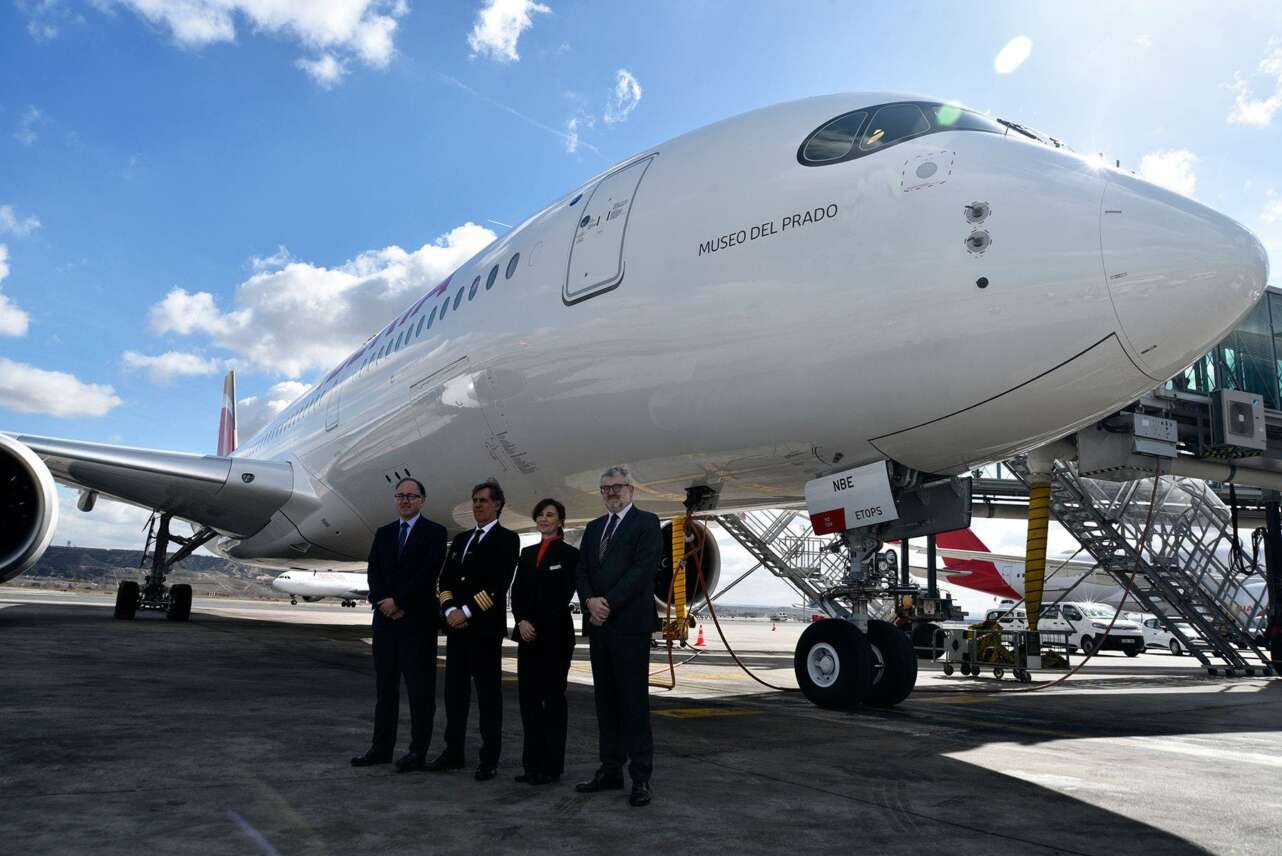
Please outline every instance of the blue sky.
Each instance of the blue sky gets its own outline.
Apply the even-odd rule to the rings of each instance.
[[[222,373],[238,367],[244,421],[261,421],[484,243],[609,164],[687,130],[763,105],[837,90],[886,89],[953,99],[1039,128],[1209,203],[1255,229],[1278,260],[1282,255],[1282,3],[1019,3],[947,4],[707,2],[626,4],[514,0],[2,0],[0,7],[0,429],[208,453],[214,448]],[[134,512],[118,511],[63,524],[57,543],[134,543]]]

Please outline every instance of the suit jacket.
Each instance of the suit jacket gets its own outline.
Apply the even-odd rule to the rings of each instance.
[[[465,634],[478,637],[506,635],[506,600],[519,554],[519,535],[497,523],[464,557],[464,551],[475,530],[469,529],[455,536],[449,548],[439,584],[439,603],[442,616],[449,608],[466,606],[471,614]]]
[[[514,621],[528,620],[534,626],[539,642],[565,638],[572,642],[574,631],[569,602],[576,589],[576,571],[580,554],[578,549],[559,539],[549,543],[541,565],[535,566],[541,543],[522,549],[511,593],[511,605]],[[519,631],[514,628],[512,638],[520,643]]]
[[[370,603],[375,605],[389,596],[406,612],[406,620],[424,623],[434,629],[438,613],[434,607],[438,576],[445,558],[446,530],[437,523],[420,516],[411,530],[403,550],[399,546],[400,519],[379,528],[370,549],[367,572]]]
[[[587,624],[589,634],[596,632],[619,634],[649,634],[659,629],[659,619],[654,600],[655,581],[662,556],[661,526],[657,516],[634,505],[619,524],[611,539],[604,557],[600,557],[599,546],[609,515],[595,519],[588,524],[580,546],[581,551],[577,574],[577,588],[582,601],[584,614],[588,615],[586,600],[590,597],[605,596],[610,608],[610,616],[602,627]]]

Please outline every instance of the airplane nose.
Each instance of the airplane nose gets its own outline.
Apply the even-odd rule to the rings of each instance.
[[[1267,286],[1268,258],[1258,238],[1237,222],[1193,200],[1131,176],[1113,172],[1103,196],[1101,218],[1101,244],[1105,274],[1119,324],[1142,371],[1161,382],[1185,368],[1217,343],[1253,308]]]

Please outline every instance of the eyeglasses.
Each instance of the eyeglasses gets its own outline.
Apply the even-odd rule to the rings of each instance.
[[[398,501],[411,501],[424,498],[420,494],[414,493],[395,493],[394,498]]]
[[[600,485],[600,493],[603,495],[619,495],[626,489],[630,489],[634,486],[629,483],[622,484]]]

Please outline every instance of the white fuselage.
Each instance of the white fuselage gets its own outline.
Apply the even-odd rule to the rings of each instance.
[[[678,137],[592,179],[492,243],[428,296],[421,296],[339,368],[234,454],[289,461],[316,499],[303,514],[285,507],[255,536],[219,545],[228,556],[292,565],[364,560],[374,529],[393,517],[392,482],[409,473],[427,485],[424,514],[454,530],[470,522],[470,486],[495,476],[508,494],[506,525],[521,528],[535,502],[548,495],[565,502],[571,524],[603,513],[596,485],[602,469],[620,462],[632,467],[638,504],[666,516],[678,513],[690,485],[714,486],[724,509],[799,503],[805,482],[820,473],[887,458],[922,471],[952,474],[1041,444],[1113,411],[1186,366],[1233,327],[1262,294],[1267,267],[1260,245],[1244,228],[1196,202],[1024,137],[977,131],[935,132],[844,163],[805,167],[797,148],[816,127],[849,110],[904,98],[873,94],[814,98],[757,111]],[[968,206],[979,201],[990,211],[981,224],[967,221]],[[989,236],[982,252],[967,241],[980,228]]]
[[[307,600],[316,600],[329,597],[346,601],[365,600],[368,595],[368,582],[365,573],[334,572],[301,570],[296,569],[283,572],[274,578],[271,586],[278,591]]]

